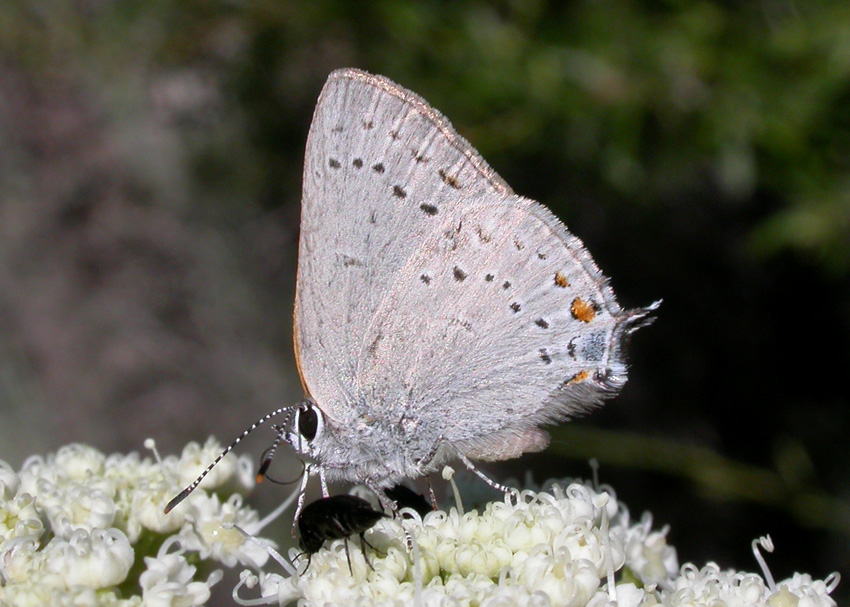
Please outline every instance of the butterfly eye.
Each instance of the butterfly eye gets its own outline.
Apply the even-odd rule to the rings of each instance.
[[[308,441],[312,441],[316,435],[318,427],[318,415],[312,407],[309,406],[299,411],[298,420],[298,431],[301,436]]]

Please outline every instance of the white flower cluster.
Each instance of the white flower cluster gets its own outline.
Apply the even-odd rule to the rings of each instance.
[[[666,543],[666,529],[654,530],[648,514],[636,523],[610,490],[602,491],[577,483],[525,491],[487,505],[483,512],[435,511],[422,518],[407,509],[411,519],[383,519],[366,533],[371,549],[366,563],[354,538],[348,555],[343,539],[330,542],[307,561],[293,548],[289,553],[297,568],[280,556],[269,541],[254,537],[263,526],[255,511],[242,505],[242,496],[255,482],[248,459],[224,459],[198,488],[167,516],[162,509],[175,492],[192,481],[218,453],[221,447],[212,439],[205,445],[189,444],[180,456],[163,460],[141,459],[137,454],[106,456],[85,445],[69,445],[46,458],[30,457],[18,473],[0,460],[0,606],[170,606],[191,607],[207,603],[211,586],[221,579],[220,565],[248,567],[234,592],[234,600],[244,605],[299,603],[300,607],[332,605],[462,606],[717,607],[835,607],[830,595],[838,583],[837,573],[822,581],[801,573],[775,584],[756,548],[763,575],[724,570],[712,563],[700,568],[692,564],[678,565],[675,549]],[[270,553],[285,567],[288,576],[262,571]],[[244,589],[259,585],[260,598],[243,599]],[[773,550],[764,537],[761,546]]]
[[[836,604],[829,596],[838,577],[823,582],[799,575],[776,585],[757,575],[720,570],[713,564],[701,569],[689,564],[679,567],[675,549],[666,543],[667,530],[653,531],[650,517],[632,523],[627,509],[608,492],[598,492],[583,484],[571,484],[564,489],[556,484],[541,492],[525,491],[488,505],[482,513],[432,512],[421,519],[412,512],[413,520],[385,519],[377,523],[365,536],[376,551],[369,551],[369,567],[360,554],[358,537],[350,541],[351,572],[343,540],[336,540],[311,557],[309,568],[294,548],[289,554],[301,571],[287,577],[265,572],[258,577],[246,571],[234,595],[241,604],[287,604],[297,600],[300,607],[329,605],[514,606],[583,606],[598,607],[679,606],[828,607]],[[238,591],[258,585],[263,599],[240,599]]]
[[[180,456],[157,461],[136,454],[107,456],[88,446],[73,443],[46,457],[33,456],[17,472],[0,460],[0,605],[31,606],[64,605],[87,606],[202,606],[210,596],[210,586],[220,579],[221,571],[212,571],[202,581],[188,559],[211,559],[227,566],[263,567],[268,553],[242,536],[230,523],[258,532],[257,513],[243,505],[239,492],[224,501],[204,490],[214,488],[226,495],[236,491],[244,493],[254,484],[249,461],[225,458],[194,493],[169,515],[163,513],[164,505],[220,452],[220,445],[211,438],[203,447],[192,442]],[[131,570],[139,577],[127,579]]]
[[[807,574],[796,573],[790,578],[781,582],[776,586],[768,584],[761,576],[751,573],[738,572],[731,570],[722,570],[713,562],[700,569],[691,564],[684,564],[672,590],[663,594],[662,604],[669,607],[716,606],[735,605],[761,607],[833,607],[837,604],[829,595],[838,583],[838,575],[834,574],[825,581],[814,580]]]

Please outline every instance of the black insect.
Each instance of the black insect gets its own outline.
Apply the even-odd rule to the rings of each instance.
[[[301,549],[308,555],[308,569],[311,556],[321,548],[325,541],[341,538],[345,540],[345,549],[349,568],[352,573],[350,556],[348,550],[347,538],[355,533],[359,535],[364,559],[369,567],[373,569],[366,556],[365,547],[368,543],[364,537],[365,532],[386,515],[380,511],[374,510],[366,500],[352,495],[337,495],[317,500],[306,506],[298,519]]]
[[[433,511],[434,507],[420,494],[415,492],[404,485],[397,485],[386,491],[386,496],[395,501],[399,509],[407,507],[411,508],[423,517],[428,513]]]

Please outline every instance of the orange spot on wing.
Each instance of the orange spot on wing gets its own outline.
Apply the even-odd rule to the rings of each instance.
[[[592,303],[586,301],[576,296],[571,305],[571,312],[574,318],[582,322],[588,323],[595,318],[596,311]]]
[[[561,288],[565,288],[571,286],[566,277],[562,272],[559,271],[555,273],[554,281],[555,285]]]
[[[588,370],[584,370],[577,373],[567,380],[564,385],[567,386],[582,382],[588,378],[590,374]]]

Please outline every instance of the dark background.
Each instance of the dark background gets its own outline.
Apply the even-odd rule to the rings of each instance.
[[[636,516],[650,509],[658,526],[668,523],[681,560],[756,571],[749,542],[769,532],[778,548],[768,560],[777,579],[801,570],[819,577],[850,569],[846,377],[850,353],[850,9],[846,1],[674,2],[316,2],[181,0],[138,2],[44,0],[3,3],[0,9],[0,456],[18,468],[25,457],[80,440],[107,452],[139,450],[148,436],[167,454],[212,434],[227,442],[262,413],[302,397],[290,344],[303,146],[318,92],[330,70],[349,65],[384,74],[419,93],[445,114],[517,192],[548,204],[585,242],[629,308],[664,298],[656,324],[637,333],[630,349],[631,378],[622,395],[591,416],[555,430],[549,451],[487,470],[497,478],[532,470],[536,479],[588,474],[587,459],[600,459],[602,481],[611,483]],[[243,451],[259,455],[271,436],[267,429],[250,440]],[[261,505],[277,499],[283,490],[266,484],[258,492]],[[850,599],[846,581],[834,598]]]

